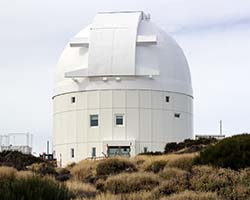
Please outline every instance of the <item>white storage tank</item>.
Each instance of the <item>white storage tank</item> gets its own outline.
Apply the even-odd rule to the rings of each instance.
[[[150,21],[150,16],[140,11],[126,12],[106,12],[98,13],[91,24],[72,38],[65,48],[59,60],[56,71],[56,80],[53,100],[54,104],[53,119],[54,123],[53,138],[53,147],[57,160],[63,165],[91,157],[113,156],[117,155],[132,156],[142,152],[151,151],[163,151],[166,142],[176,142],[193,137],[193,97],[190,73],[188,64],[182,50],[172,38]]]

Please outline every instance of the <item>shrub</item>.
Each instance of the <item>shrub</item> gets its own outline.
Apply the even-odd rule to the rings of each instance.
[[[165,167],[163,171],[160,174],[160,176],[166,180],[168,180],[173,179],[177,181],[179,185],[184,185],[184,187],[187,187],[188,183],[189,173],[183,170],[177,168],[173,168]]]
[[[54,167],[55,166],[53,166],[49,163],[35,163],[29,166],[27,166],[27,170],[28,169],[36,173],[43,175],[56,175],[57,173]]]
[[[145,152],[137,154],[140,155],[162,155],[165,153],[158,151],[154,151],[156,152],[151,151],[149,152]]]
[[[20,153],[22,152],[16,151],[2,151],[4,152],[0,152],[0,166],[8,166],[13,167],[19,170],[24,170],[27,168],[25,167],[34,163],[40,163],[45,161],[41,158],[38,158],[31,155]]]
[[[189,171],[192,167],[194,163],[194,157],[193,155],[189,156],[191,155],[182,155],[184,156],[176,157],[176,159],[172,159],[168,161],[167,166],[170,167],[178,168]]]
[[[53,179],[48,177],[43,177],[43,178],[37,175],[33,175],[23,176],[23,173],[21,176],[17,176],[17,177],[12,176],[6,179],[5,180],[1,179],[2,183],[0,185],[0,199],[7,200],[14,200],[19,199],[32,200],[36,199],[40,200],[44,199],[49,200],[65,200],[70,198],[70,194],[67,189],[64,185],[57,182]]]
[[[197,146],[201,147],[202,145],[204,146],[215,143],[218,141],[214,138],[200,138],[196,140],[191,139],[187,139],[182,142],[177,143],[175,142],[167,143],[165,146],[164,153],[169,153],[181,150],[181,149],[193,147]],[[200,149],[199,147],[198,149]]]
[[[146,166],[145,171],[157,173],[162,170],[163,170],[163,169],[167,163],[167,161],[165,160],[156,160],[152,162],[151,162]]]
[[[129,174],[125,173],[124,174],[120,174],[115,176],[109,177],[105,182],[105,187],[104,185],[105,190],[110,192],[114,194],[123,193],[128,193],[137,192],[143,190],[149,191],[150,190],[156,186],[159,185],[159,177],[153,174],[149,173],[133,173]]]
[[[57,179],[55,180],[62,181],[66,181],[70,179],[71,175],[69,170],[65,168],[56,168],[56,172],[57,174],[55,178]]]
[[[191,189],[196,190],[194,191],[209,192],[215,192],[220,195],[226,197],[230,194],[236,184],[239,180],[238,175],[238,173],[232,170],[219,168],[219,169],[207,166],[194,166],[191,173],[190,185]]]
[[[228,195],[228,198],[235,200],[245,200],[249,199],[250,195],[250,168],[246,168],[241,170],[240,170],[238,174],[237,173],[238,177],[236,184],[235,183],[232,189]]]
[[[162,198],[161,200],[220,200],[219,196],[215,193],[208,192],[208,193],[201,192],[197,193],[192,191],[187,191],[177,194],[175,194],[171,196]]]
[[[160,185],[161,186],[156,187],[154,191],[153,192],[153,197],[154,195],[155,199],[159,199],[160,196],[173,194],[174,193],[181,192],[187,189],[188,189],[189,184],[188,179],[188,172],[185,171],[177,168],[171,168],[165,167],[163,171],[160,174],[161,177],[165,179]]]
[[[132,172],[136,171],[136,169],[135,165],[131,162],[125,159],[119,158],[108,158],[110,159],[106,159],[98,163],[96,170],[97,175],[100,176],[113,174],[117,174],[123,172]]]
[[[170,179],[166,181],[163,181],[159,186],[154,189],[153,194],[153,195],[155,199],[159,199],[161,196],[168,195],[176,193],[178,193],[185,190],[182,185],[178,185],[178,181],[177,181],[174,179]]]
[[[240,170],[239,177],[239,184],[244,185],[242,186],[250,187],[250,168],[247,168]]]
[[[171,153],[175,151],[179,150],[178,144],[175,142],[170,142],[172,143],[168,143],[166,144],[164,149],[164,153]]]
[[[100,192],[104,192],[105,188],[104,189],[105,185],[105,180],[101,179],[98,179],[95,184],[97,190],[102,191]]]
[[[248,134],[244,134],[242,135],[238,135],[234,136],[224,139],[213,146],[210,146],[199,154],[201,155],[194,160],[198,164],[212,164],[213,166],[220,167],[229,168],[237,170],[243,168],[250,167],[250,135]]]
[[[17,172],[18,171],[14,168],[10,167],[0,167],[0,181],[2,181],[9,178],[14,178]]]
[[[98,192],[94,186],[90,184],[84,183],[77,181],[67,181],[66,184],[67,187],[74,197],[81,198],[92,198],[96,196]]]
[[[95,175],[96,165],[96,161],[86,160],[84,160],[80,162],[79,163],[74,165],[70,170],[71,174],[74,179],[79,180],[84,182],[88,182],[92,183],[95,182]]]
[[[177,185],[178,185],[180,191],[187,189],[189,184],[189,181],[188,181],[190,174],[186,171],[176,168],[171,168],[165,167],[163,171],[160,174],[160,176],[166,180],[171,182],[171,181]]]

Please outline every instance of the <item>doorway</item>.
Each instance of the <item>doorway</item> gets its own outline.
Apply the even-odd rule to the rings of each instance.
[[[130,157],[130,146],[108,146],[108,157],[113,157],[117,156]]]

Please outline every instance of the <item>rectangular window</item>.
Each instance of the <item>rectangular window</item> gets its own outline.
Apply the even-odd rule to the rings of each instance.
[[[174,116],[176,118],[180,118],[180,113],[175,113]]]
[[[96,147],[92,147],[92,155],[91,153],[92,157],[96,157]]]
[[[170,97],[168,96],[166,96],[165,99],[166,102],[169,102],[170,101]]]
[[[148,152],[148,148],[146,147],[144,147],[144,153],[147,153]]]
[[[71,97],[71,103],[75,103],[75,99],[76,101],[75,97]]]
[[[74,158],[74,148],[71,148],[71,158]]]
[[[90,115],[90,126],[93,127],[97,127],[98,125],[98,115]]]
[[[115,122],[117,126],[123,126],[124,124],[124,115],[116,115],[115,118]]]

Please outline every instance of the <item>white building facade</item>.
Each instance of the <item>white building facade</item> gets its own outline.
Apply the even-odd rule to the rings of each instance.
[[[188,64],[182,50],[174,40],[150,21],[150,16],[138,11],[139,12],[112,12],[98,13],[94,19],[92,24],[81,31],[68,43],[59,60],[56,71],[56,82],[53,100],[54,105],[53,118],[54,123],[53,138],[53,150],[58,161],[63,165],[91,157],[113,156],[117,155],[132,156],[142,152],[151,151],[163,151],[166,142],[176,142],[193,137],[193,97],[190,73]]]

